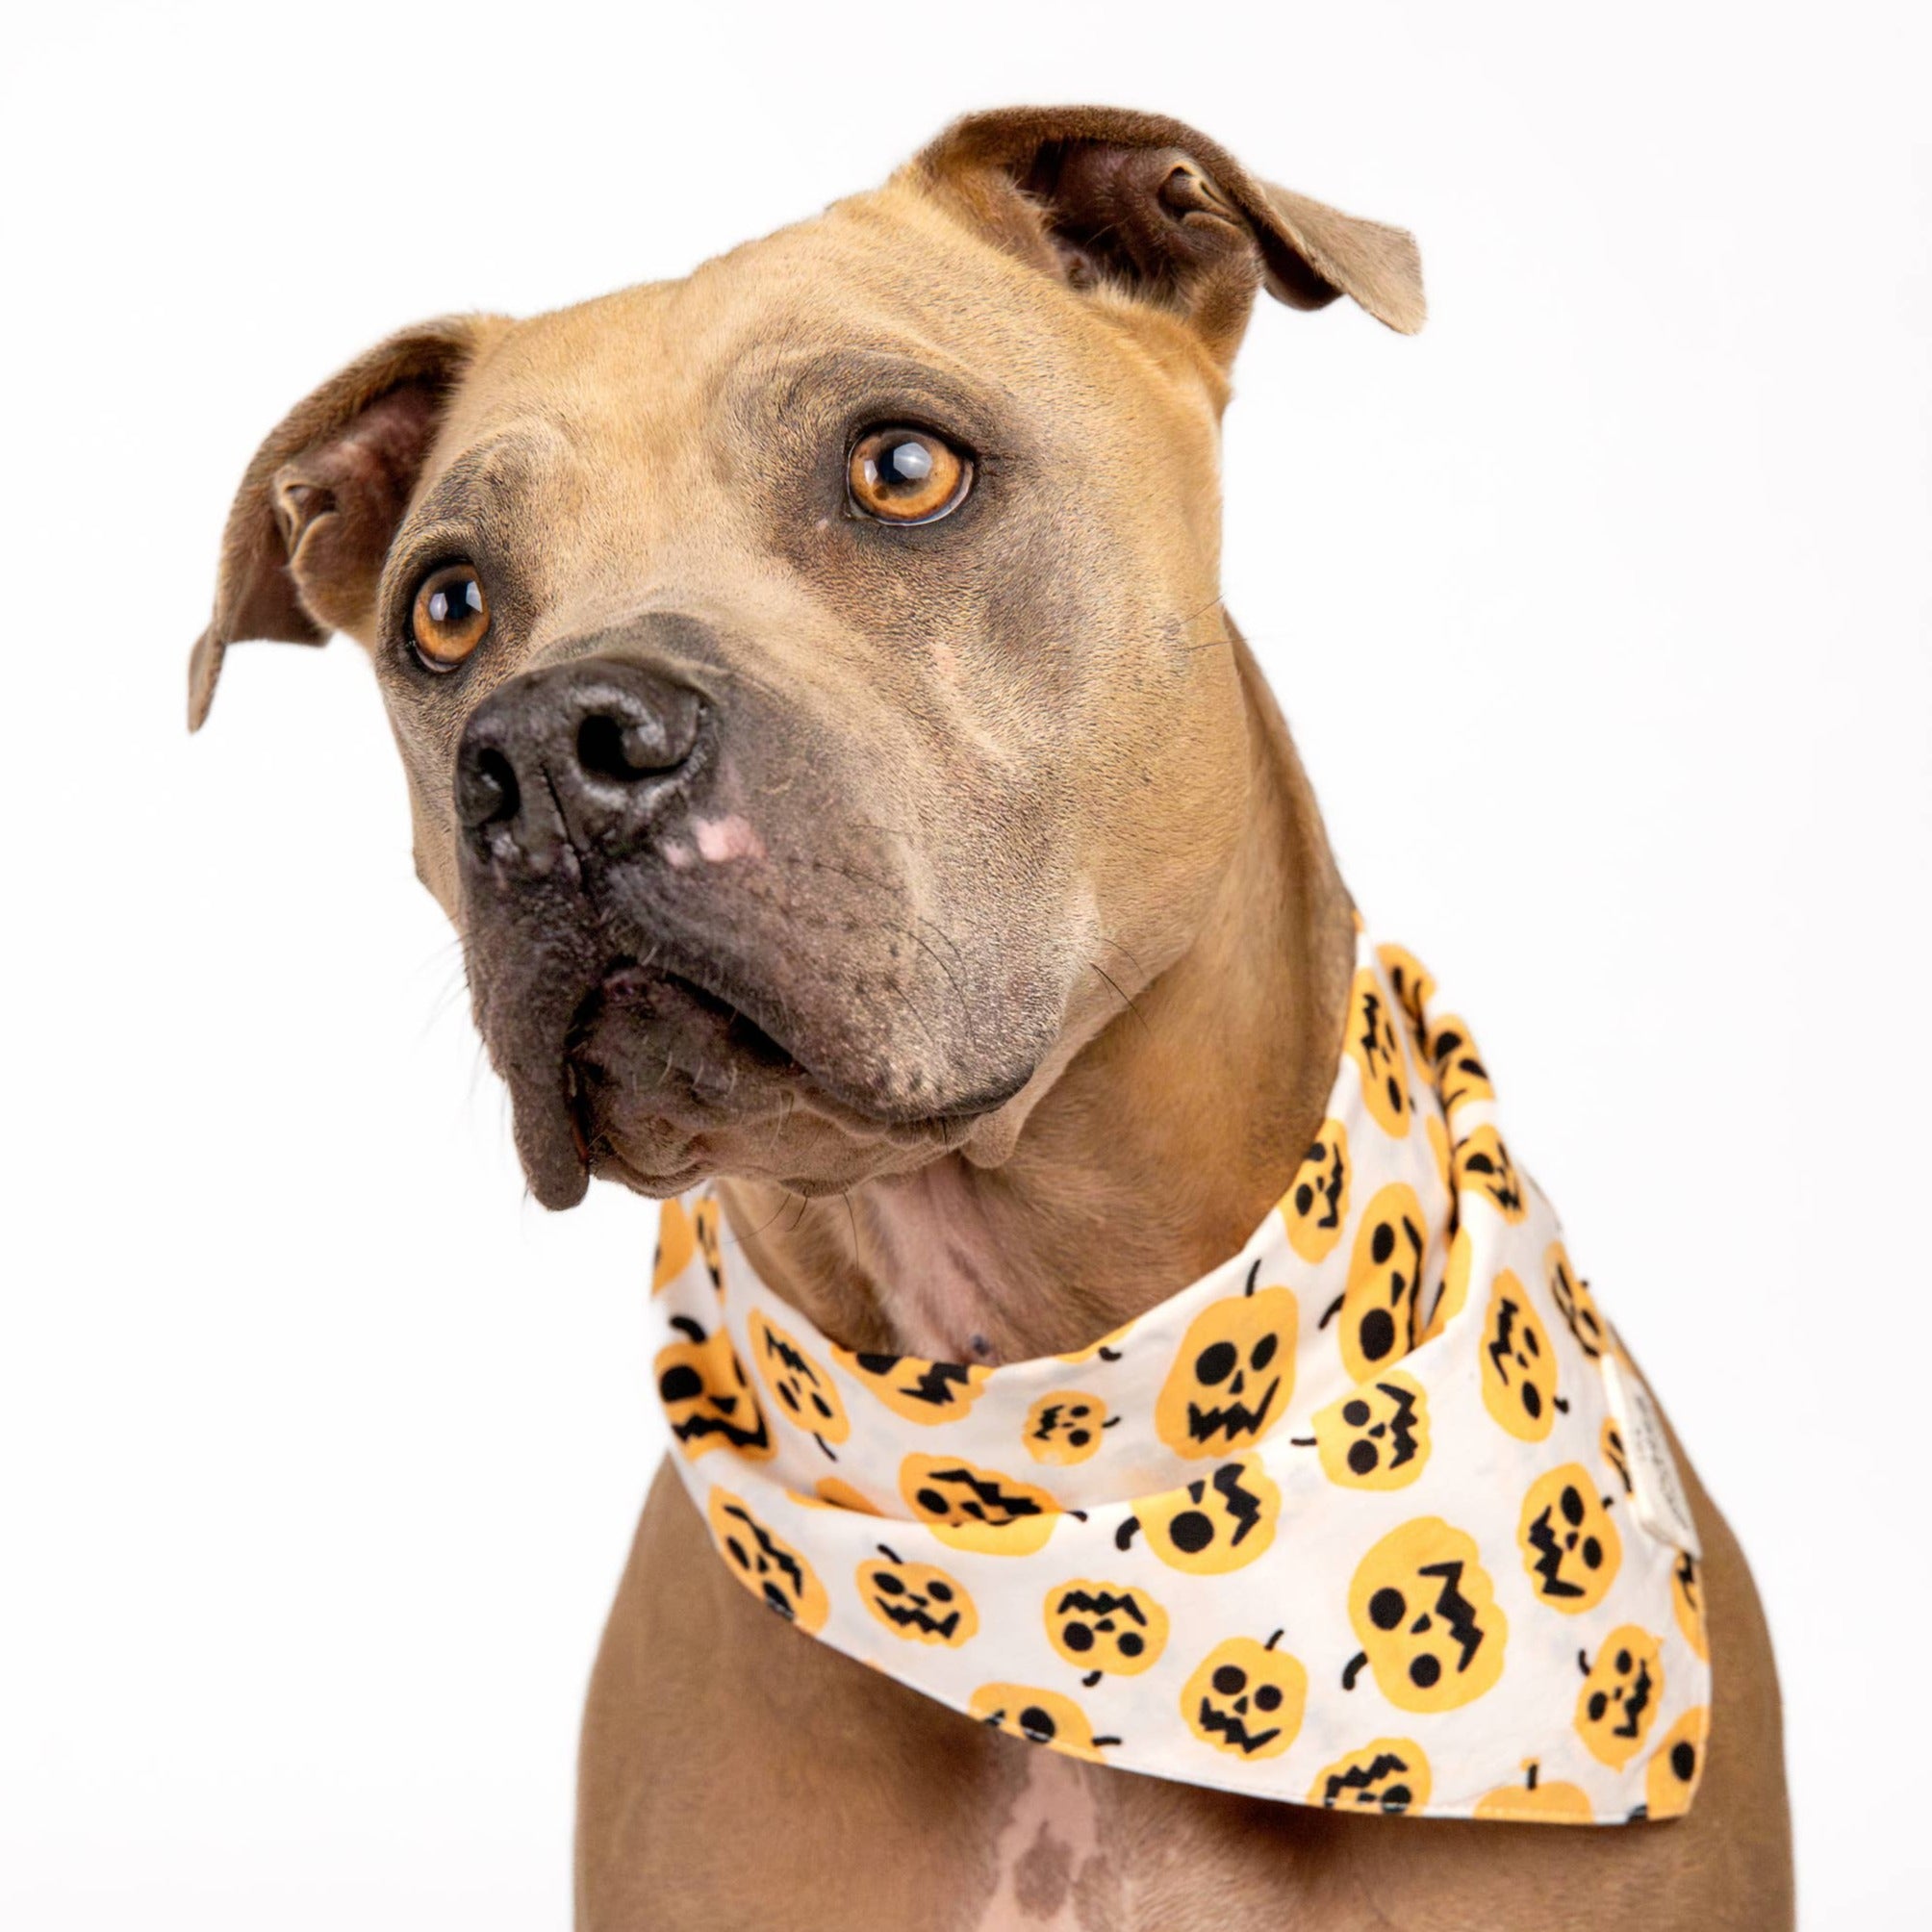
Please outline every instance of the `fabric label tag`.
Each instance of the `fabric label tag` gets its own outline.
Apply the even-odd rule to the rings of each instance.
[[[1623,1438],[1633,1482],[1632,1510],[1638,1521],[1653,1538],[1702,1561],[1701,1544],[1658,1410],[1642,1382],[1606,1352],[1600,1361],[1609,1409]]]

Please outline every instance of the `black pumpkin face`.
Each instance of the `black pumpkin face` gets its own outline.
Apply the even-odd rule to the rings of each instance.
[[[1351,1170],[1346,1131],[1340,1120],[1326,1119],[1279,1206],[1291,1247],[1300,1258],[1312,1265],[1323,1261],[1338,1242],[1349,1212]]]
[[[1257,1456],[1226,1463],[1182,1487],[1141,1501],[1137,1513],[1125,1519],[1115,1534],[1116,1547],[1128,1550],[1135,1535],[1144,1532],[1153,1553],[1173,1568],[1196,1574],[1219,1574],[1242,1567],[1264,1552],[1273,1540],[1281,1505],[1280,1489],[1264,1472]]]
[[[842,1401],[829,1374],[787,1332],[754,1307],[748,1317],[748,1329],[757,1369],[780,1414],[790,1423],[812,1436],[829,1457],[831,1444],[846,1441],[851,1426]]]
[[[1195,1737],[1212,1748],[1247,1761],[1272,1758],[1285,1752],[1299,1731],[1306,1707],[1307,1672],[1299,1660],[1278,1647],[1281,1632],[1266,1642],[1239,1636],[1223,1641],[1201,1664],[1182,1690],[1182,1712]]]
[[[693,1210],[692,1220],[695,1242],[701,1255],[715,1289],[722,1294],[724,1287],[724,1267],[722,1252],[723,1219],[721,1206],[714,1196],[706,1195]]]
[[[1428,1007],[1437,990],[1435,979],[1415,956],[1406,949],[1393,944],[1384,944],[1377,949],[1377,956],[1415,1041],[1420,1043],[1426,1035]]]
[[[1048,1638],[1062,1658],[1087,1673],[1083,1681],[1090,1687],[1105,1674],[1136,1675],[1150,1667],[1163,1652],[1168,1633],[1168,1614],[1145,1592],[1134,1587],[1077,1578],[1056,1587],[1046,1594],[1045,1614]]]
[[[1258,1287],[1259,1262],[1249,1275],[1247,1292],[1211,1303],[1191,1321],[1155,1405],[1155,1427],[1161,1440],[1182,1456],[1192,1459],[1221,1457],[1252,1446],[1282,1419],[1293,1390],[1299,1309],[1292,1291],[1284,1286]]]
[[[1049,1492],[960,1458],[907,1455],[901,1466],[901,1494],[909,1508],[942,1540],[957,1548],[992,1554],[1026,1555],[1044,1547],[1058,1519],[1058,1506]]]
[[[1313,1439],[1327,1480],[1346,1487],[1385,1490],[1403,1487],[1413,1482],[1426,1465],[1432,1448],[1427,1392],[1414,1378],[1399,1368],[1358,1386],[1312,1416]]]
[[[1557,1360],[1547,1335],[1517,1277],[1506,1268],[1495,1277],[1486,1313],[1479,1365],[1485,1405],[1492,1418],[1509,1433],[1525,1441],[1540,1441],[1548,1437],[1563,1403],[1558,1393]]]
[[[1588,1285],[1575,1273],[1562,1242],[1552,1243],[1544,1258],[1552,1300],[1584,1355],[1593,1360],[1602,1357],[1607,1341],[1607,1331]]]
[[[1636,1625],[1625,1625],[1614,1631],[1600,1648],[1594,1661],[1579,1656],[1585,1681],[1577,1701],[1574,1723],[1587,1747],[1601,1762],[1618,1770],[1644,1746],[1665,1688],[1659,1640]]]
[[[1309,1800],[1330,1810],[1398,1815],[1427,1804],[1432,1789],[1431,1769],[1420,1745],[1407,1738],[1379,1738],[1324,1767],[1309,1788]]]
[[[752,1513],[745,1501],[722,1487],[713,1487],[707,1502],[707,1519],[715,1544],[734,1578],[766,1607],[809,1633],[820,1631],[829,1614],[829,1599],[824,1587],[803,1556]]]
[[[1621,1565],[1621,1542],[1606,1498],[1602,1498],[1582,1464],[1571,1462],[1542,1475],[1530,1487],[1519,1516],[1518,1540],[1525,1566],[1539,1602],[1573,1615],[1594,1608],[1608,1591]]]
[[[1354,976],[1344,1049],[1356,1065],[1365,1106],[1372,1118],[1392,1138],[1407,1136],[1414,1107],[1409,1089],[1407,1057],[1390,1007],[1373,973],[1365,967]]]
[[[1319,1326],[1335,1328],[1346,1371],[1354,1383],[1367,1382],[1410,1353],[1417,1338],[1421,1279],[1426,1244],[1426,1223],[1418,1197],[1409,1184],[1396,1182],[1380,1189],[1363,1210],[1343,1292],[1326,1310]]]
[[[1343,1670],[1343,1688],[1352,1690],[1362,1665],[1370,1667],[1383,1696],[1402,1710],[1432,1715],[1462,1706],[1490,1690],[1501,1677],[1509,1628],[1473,1538],[1437,1517],[1417,1517],[1384,1537],[1360,1563],[1350,1588],[1348,1614],[1362,1650]]]
[[[1494,1089],[1464,1022],[1454,1016],[1443,1016],[1429,1029],[1425,1049],[1430,1074],[1444,1110],[1452,1119],[1458,1110],[1470,1102],[1494,1098]]]
[[[653,1363],[659,1396],[672,1436],[684,1457],[694,1460],[716,1448],[727,1448],[751,1460],[766,1461],[775,1452],[767,1422],[727,1332],[722,1325],[708,1339],[702,1327],[685,1316],[672,1322],[687,1338],[660,1350]]]
[[[879,1559],[861,1563],[856,1576],[860,1596],[870,1614],[897,1638],[925,1644],[957,1649],[978,1633],[979,1616],[971,1595],[955,1578],[934,1565],[905,1562],[887,1546],[879,1545]]]
[[[1455,1144],[1452,1153],[1452,1172],[1457,1192],[1473,1191],[1496,1208],[1508,1222],[1522,1222],[1529,1209],[1522,1181],[1498,1131],[1487,1123]]]
[[[1026,1447],[1034,1461],[1050,1465],[1066,1466],[1085,1462],[1100,1450],[1103,1431],[1115,1421],[1102,1398],[1078,1390],[1056,1390],[1038,1398],[1031,1406],[1023,1431]]]
[[[908,1356],[852,1351],[834,1346],[834,1360],[897,1414],[915,1423],[935,1425],[955,1420],[968,1413],[983,1389],[989,1370],[982,1365],[951,1363]]]

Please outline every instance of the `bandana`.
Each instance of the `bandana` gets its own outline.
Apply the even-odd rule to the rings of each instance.
[[[1238,1255],[1121,1329],[1077,1353],[989,1367],[849,1351],[833,1344],[759,1281],[702,1191],[665,1205],[653,1280],[654,1376],[683,1482],[733,1576],[798,1629],[976,1719],[1068,1754],[1182,1782],[1359,1813],[1604,1824],[1684,1814],[1702,1771],[1710,1712],[1696,1536],[1656,1409],[1565,1249],[1555,1214],[1501,1137],[1491,1081],[1469,1035],[1412,955],[1361,936],[1328,1115],[1285,1195]]]

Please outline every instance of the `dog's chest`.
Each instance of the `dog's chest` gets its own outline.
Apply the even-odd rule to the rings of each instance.
[[[1118,1873],[1109,1874],[1102,1857],[1100,1811],[1089,1780],[1075,1764],[1043,1751],[1031,1751],[1025,1781],[1018,1787],[993,1846],[991,1894],[977,1923],[981,1932],[1001,1932],[1007,1927],[1080,1928],[1094,1922],[1119,1922],[1111,1908],[1100,1921],[1082,1914],[1082,1896],[1090,1909],[1101,1904],[1095,1893],[1106,1894],[1109,1908],[1118,1890]]]

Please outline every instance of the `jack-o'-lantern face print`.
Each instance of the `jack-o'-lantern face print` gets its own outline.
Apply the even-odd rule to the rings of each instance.
[[[722,1294],[724,1285],[722,1208],[715,1196],[706,1195],[698,1203],[692,1213],[693,1233],[698,1250],[702,1256],[714,1288]]]
[[[1298,1323],[1297,1300],[1286,1286],[1258,1287],[1259,1261],[1249,1274],[1247,1292],[1210,1304],[1191,1322],[1156,1403],[1155,1425],[1160,1439],[1184,1459],[1221,1458],[1256,1444],[1280,1420],[1292,1394]]]
[[[1431,1446],[1427,1397],[1420,1384],[1404,1371],[1397,1370],[1360,1385],[1312,1417],[1313,1438],[1324,1473],[1330,1481],[1347,1487],[1382,1490],[1400,1488],[1413,1482],[1427,1463]]]
[[[768,1424],[727,1332],[722,1325],[709,1337],[699,1323],[680,1315],[670,1324],[686,1337],[658,1351],[653,1366],[659,1397],[671,1434],[684,1457],[694,1460],[714,1449],[727,1448],[750,1460],[764,1461],[775,1454]]]
[[[1529,1210],[1524,1185],[1502,1139],[1493,1126],[1482,1125],[1455,1143],[1452,1154],[1452,1173],[1458,1194],[1475,1192],[1512,1223],[1522,1222]]]
[[[1445,1016],[1434,1022],[1428,1031],[1424,1053],[1428,1071],[1445,1113],[1453,1117],[1462,1106],[1474,1101],[1494,1099],[1494,1088],[1465,1023],[1458,1016]]]
[[[779,1326],[755,1308],[749,1312],[748,1327],[754,1362],[780,1416],[812,1436],[828,1455],[830,1444],[846,1441],[851,1424],[830,1375]]]
[[[1302,1259],[1313,1265],[1322,1262],[1337,1244],[1347,1218],[1350,1202],[1350,1168],[1346,1131],[1341,1122],[1328,1118],[1311,1144],[1286,1194],[1279,1205],[1291,1247]]]
[[[935,1565],[902,1561],[889,1546],[879,1545],[879,1558],[861,1563],[856,1574],[859,1596],[872,1615],[897,1638],[924,1644],[956,1649],[979,1632],[978,1613],[970,1595],[958,1581]]]
[[[1415,1741],[1404,1738],[1378,1738],[1323,1768],[1308,1792],[1309,1801],[1332,1810],[1394,1816],[1427,1805],[1433,1785],[1427,1757]]]
[[[1486,1793],[1477,1803],[1472,1814],[1475,1818],[1501,1821],[1544,1822],[1569,1824],[1589,1824],[1595,1820],[1589,1795],[1578,1785],[1565,1781],[1545,1781],[1540,1778],[1538,1765],[1533,1760],[1526,1764],[1523,1783],[1499,1787]]]
[[[1602,1356],[1607,1342],[1607,1331],[1588,1285],[1576,1275],[1562,1242],[1551,1243],[1544,1258],[1552,1300],[1584,1355],[1593,1361]]]
[[[1709,1716],[1708,1707],[1698,1706],[1684,1713],[1663,1739],[1647,1764],[1645,1774],[1645,1811],[1650,1818],[1669,1818],[1688,1813],[1703,1769]]]
[[[1115,1534],[1116,1547],[1127,1550],[1137,1533],[1144,1533],[1153,1552],[1172,1568],[1195,1574],[1220,1574],[1241,1568],[1263,1553],[1272,1543],[1281,1507],[1280,1489],[1264,1473],[1257,1456],[1225,1464],[1179,1488],[1139,1502],[1136,1513],[1124,1519]]]
[[[1403,1711],[1433,1714],[1461,1707],[1488,1691],[1501,1677],[1509,1628],[1473,1538],[1436,1516],[1411,1519],[1383,1538],[1364,1556],[1352,1580],[1348,1602],[1349,1619],[1362,1649],[1343,1672],[1343,1687],[1351,1690],[1364,1663],[1384,1696]]]
[[[1397,1182],[1379,1190],[1366,1207],[1358,1231],[1344,1290],[1324,1313],[1320,1327],[1335,1325],[1343,1363],[1352,1381],[1366,1381],[1409,1354],[1416,1341],[1421,1277],[1426,1242],[1425,1220],[1413,1188]]]
[[[1412,1036],[1419,1044],[1425,1036],[1427,1007],[1435,997],[1437,982],[1414,955],[1402,947],[1385,943],[1377,949],[1377,956],[1410,1028]]]
[[[1699,1661],[1708,1661],[1708,1640],[1704,1618],[1702,1578],[1697,1560],[1687,1551],[1679,1550],[1673,1564],[1671,1579],[1671,1593],[1673,1613],[1680,1631]]]
[[[901,1494],[918,1519],[929,1525],[936,1537],[954,1547],[991,1555],[1030,1555],[1044,1546],[1057,1522],[1058,1506],[1048,1491],[960,1459],[915,1454],[905,1457],[901,1469]]]
[[[1507,1432],[1527,1442],[1545,1440],[1563,1405],[1559,1395],[1556,1359],[1548,1335],[1515,1275],[1506,1269],[1498,1274],[1491,1288],[1480,1347],[1483,1397],[1489,1413]]]
[[[1086,1672],[1083,1682],[1090,1687],[1105,1674],[1134,1676],[1150,1667],[1159,1657],[1168,1639],[1168,1614],[1144,1589],[1120,1584],[1078,1578],[1055,1587],[1046,1596],[1044,1610],[1047,1634],[1055,1649],[1066,1662]]]
[[[934,1425],[953,1421],[968,1413],[983,1390],[990,1370],[983,1366],[936,1361],[908,1356],[852,1351],[833,1345],[834,1360],[897,1414],[915,1423]]]
[[[1364,967],[1356,974],[1352,986],[1345,1042],[1347,1055],[1357,1066],[1365,1106],[1372,1118],[1391,1137],[1402,1138],[1408,1133],[1414,1106],[1408,1087],[1407,1058],[1390,1005],[1373,973]]]
[[[1046,1745],[1074,1757],[1101,1763],[1104,1747],[1121,1742],[1116,1736],[1096,1736],[1086,1716],[1071,1698],[1041,1688],[1009,1683],[990,1683],[974,1691],[969,1703],[969,1715],[979,1722],[1033,1743]]]
[[[711,1488],[706,1514],[713,1538],[734,1578],[769,1608],[806,1632],[816,1633],[826,1621],[830,1607],[825,1589],[801,1554],[754,1515],[743,1500],[722,1487]]]
[[[1659,1640],[1637,1626],[1627,1625],[1614,1630],[1600,1648],[1594,1661],[1579,1656],[1585,1678],[1578,1699],[1573,1724],[1592,1755],[1614,1769],[1620,1769],[1644,1746],[1665,1688]]]
[[[1052,1391],[1036,1400],[1030,1410],[1022,1436],[1029,1453],[1037,1462],[1063,1467],[1086,1462],[1102,1447],[1103,1432],[1118,1419],[1109,1415],[1106,1404],[1098,1397],[1077,1390]]]
[[[1610,1589],[1621,1563],[1621,1539],[1609,1513],[1609,1499],[1601,1497],[1584,1465],[1572,1462],[1548,1472],[1531,1486],[1521,1510],[1517,1536],[1523,1562],[1538,1600],[1564,1614],[1579,1614],[1594,1608]]]
[[[1602,1425],[1599,1437],[1600,1454],[1618,1480],[1622,1493],[1627,1496],[1634,1493],[1634,1484],[1627,1448],[1620,1430],[1613,1417],[1606,1416]]]
[[[1197,1667],[1182,1691],[1181,1708],[1191,1731],[1205,1744],[1247,1762],[1278,1757],[1289,1747],[1300,1729],[1306,1705],[1308,1675],[1301,1662],[1279,1646],[1282,1632],[1264,1642],[1241,1636],[1222,1641]]]

